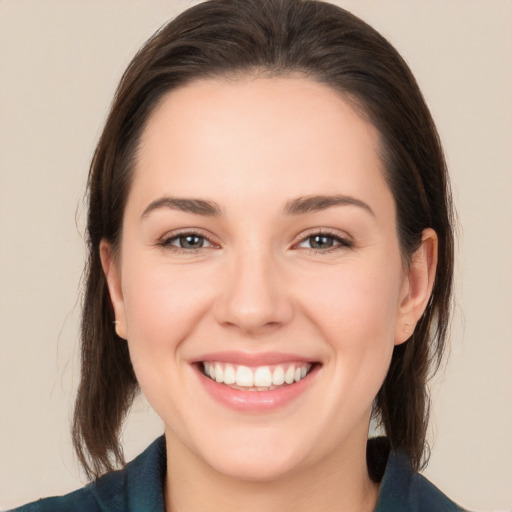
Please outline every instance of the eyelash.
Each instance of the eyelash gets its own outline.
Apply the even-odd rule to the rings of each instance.
[[[354,247],[353,241],[347,238],[342,237],[337,233],[332,232],[328,230],[319,230],[321,231],[314,232],[301,239],[300,244],[304,243],[305,241],[310,240],[316,237],[323,237],[327,238],[332,239],[334,244],[337,244],[327,249],[321,249],[309,248],[309,254],[328,254],[341,249],[350,249]]]
[[[201,233],[196,231],[183,231],[185,232],[178,233],[171,236],[165,237],[158,242],[158,245],[164,248],[169,249],[178,254],[187,254],[196,253],[199,251],[209,247],[202,247],[195,249],[187,249],[180,247],[172,245],[172,242],[177,241],[181,238],[184,238],[193,236],[206,241],[213,246],[216,246],[208,237]]]
[[[325,237],[333,240],[334,245],[327,249],[321,249],[309,248],[309,254],[328,254],[343,248],[348,249],[353,248],[354,244],[352,240],[340,236],[339,234],[331,232],[327,230],[320,230],[307,235],[300,240],[294,247],[314,238],[315,237]],[[193,236],[206,241],[214,247],[216,246],[207,236],[195,231],[186,231],[161,239],[158,243],[159,246],[169,249],[178,254],[190,253],[197,253],[197,252],[210,247],[204,247],[188,249],[172,245],[172,243],[182,238]]]

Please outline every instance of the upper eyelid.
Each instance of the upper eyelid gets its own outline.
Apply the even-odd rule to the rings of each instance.
[[[302,242],[306,239],[316,235],[330,236],[330,237],[352,242],[353,238],[348,233],[330,229],[328,228],[314,228],[305,232],[307,233],[301,233],[296,239],[296,243]]]
[[[212,243],[216,243],[213,240],[214,237],[201,228],[183,228],[185,229],[180,229],[172,231],[167,232],[159,238],[159,241],[162,241],[171,239],[186,235],[197,235],[201,237],[206,239]]]

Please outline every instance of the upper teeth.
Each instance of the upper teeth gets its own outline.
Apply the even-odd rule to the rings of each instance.
[[[270,366],[263,366],[251,368],[247,366],[216,362],[203,362],[204,373],[217,382],[249,388],[268,388],[285,384],[291,384],[299,381],[306,376],[311,367],[311,364],[305,363],[300,363]]]

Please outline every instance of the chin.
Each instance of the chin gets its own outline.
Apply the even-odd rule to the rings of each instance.
[[[297,468],[299,462],[294,458],[288,457],[284,457],[280,453],[277,457],[276,454],[256,453],[248,454],[245,451],[237,456],[227,457],[222,460],[211,461],[211,465],[215,471],[228,478],[248,482],[270,482],[279,480],[294,472]]]
[[[290,435],[274,435],[270,432],[259,432],[259,435],[254,435],[254,429],[252,435],[237,435],[233,432],[224,439],[217,437],[215,442],[203,447],[199,446],[196,454],[211,468],[219,474],[232,479],[255,482],[266,482],[278,480],[293,472],[305,463],[304,442],[300,439],[290,439]]]

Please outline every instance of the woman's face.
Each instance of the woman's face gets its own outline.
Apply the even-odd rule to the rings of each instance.
[[[147,399],[164,421],[170,458],[191,461],[230,476],[247,479],[270,480],[347,453],[365,442],[372,403],[386,375],[394,345],[409,337],[403,330],[419,316],[415,271],[421,278],[422,263],[404,269],[397,237],[394,201],[383,175],[376,132],[341,96],[326,86],[303,78],[246,78],[233,81],[201,80],[169,93],[152,114],[143,134],[124,217],[120,257],[112,260],[107,243],[102,245],[102,256],[121,336],[127,339],[136,376]]]

